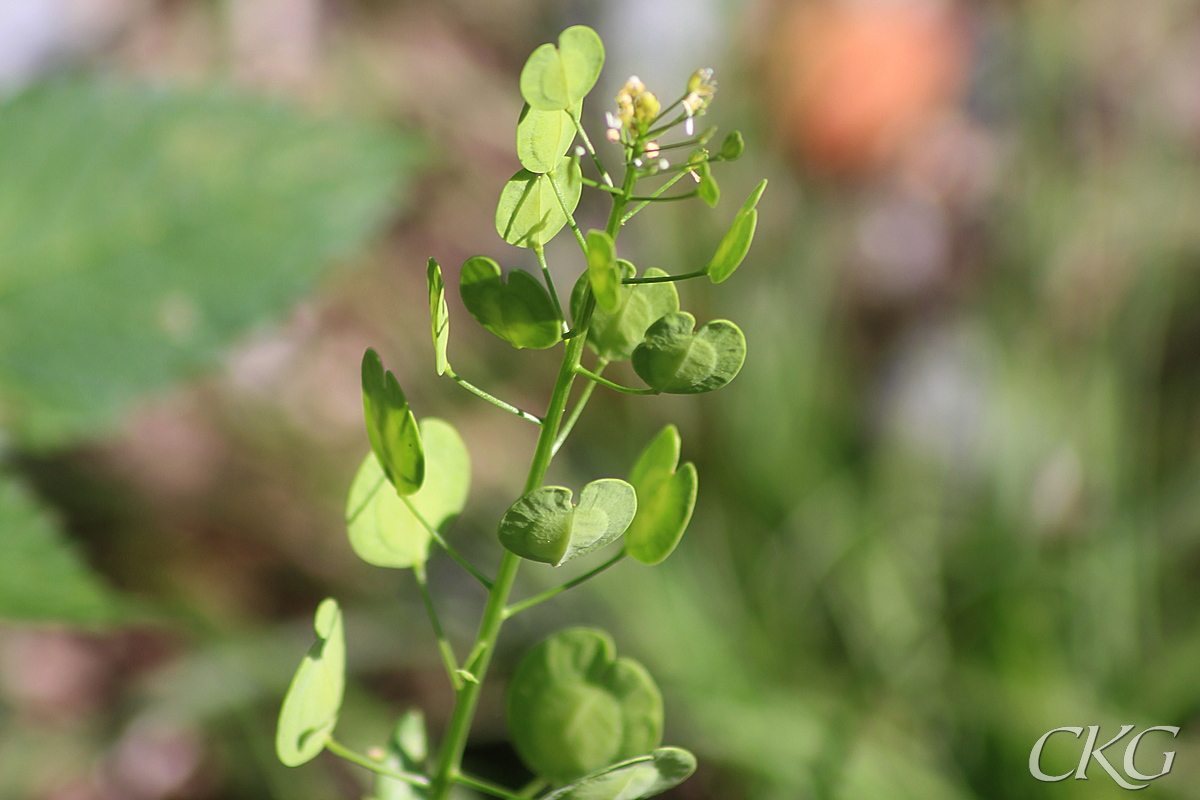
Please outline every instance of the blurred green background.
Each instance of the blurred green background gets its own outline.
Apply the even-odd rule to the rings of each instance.
[[[685,308],[741,323],[750,345],[745,369],[729,388],[700,398],[597,396],[550,476],[569,485],[626,471],[646,439],[673,420],[701,477],[701,501],[682,547],[661,567],[622,566],[507,625],[468,753],[468,767],[503,781],[522,779],[502,726],[502,678],[531,641],[564,624],[602,624],[657,676],[667,698],[668,741],[697,751],[701,771],[669,796],[682,800],[1116,798],[1123,792],[1093,763],[1087,781],[1040,784],[1028,774],[1028,752],[1041,733],[1065,725],[1181,725],[1179,739],[1147,737],[1138,766],[1155,773],[1166,748],[1178,751],[1173,770],[1143,796],[1200,799],[1200,2],[1185,0],[829,0],[532,2],[528,0],[0,0],[0,619],[0,799],[359,798],[369,790],[362,770],[327,757],[295,770],[276,763],[271,742],[280,696],[311,636],[311,610],[330,593],[346,606],[352,680],[338,735],[360,749],[379,742],[403,708],[424,706],[436,737],[452,701],[411,577],[358,563],[346,543],[340,507],[366,445],[357,380],[362,349],[377,346],[419,413],[447,417],[465,434],[476,480],[452,541],[488,569],[499,561],[494,523],[519,491],[533,430],[433,375],[423,262],[436,255],[453,284],[463,259],[481,253],[529,269],[528,257],[493,234],[494,199],[516,165],[517,76],[528,52],[570,23],[592,24],[609,46],[604,76],[585,109],[594,129],[629,73],[673,99],[695,67],[715,66],[720,88],[706,121],[745,132],[748,156],[716,171],[727,199],[717,209],[673,203],[646,210],[621,239],[638,266],[689,272],[707,259],[738,203],[762,175],[770,179],[752,255],[728,284],[683,286]],[[452,296],[452,357],[459,373],[520,406],[541,411],[557,365],[553,354],[515,350],[478,328]],[[451,639],[466,648],[484,596],[447,558],[429,565]],[[583,267],[565,236],[547,250],[561,287]],[[1081,744],[1062,735],[1045,752],[1048,773],[1073,767]],[[560,582],[559,571],[525,568],[517,595]],[[580,224],[603,226],[603,198],[584,198]]]

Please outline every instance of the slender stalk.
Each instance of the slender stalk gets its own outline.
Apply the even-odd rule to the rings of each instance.
[[[578,577],[506,608],[504,614],[506,619],[587,581],[603,572],[620,561],[627,555],[623,549],[607,561]]]
[[[498,398],[475,386],[459,376],[448,366],[445,374],[461,386],[482,399],[539,426],[542,424],[542,420],[533,414],[524,411]]]
[[[429,800],[447,800],[451,787],[460,776],[461,762],[484,680],[504,618],[504,613],[521,561],[520,557],[505,550],[495,581],[491,586],[476,641],[466,667],[479,682],[464,682],[457,691],[455,706],[441,748],[429,792]],[[543,420],[524,489],[526,494],[541,486],[554,454],[554,447],[585,346],[587,329],[595,302],[589,291],[579,325],[579,334],[566,341],[562,360],[546,414]],[[637,178],[636,171],[626,167],[621,196],[614,196],[606,231],[615,239],[620,227],[622,217]]]
[[[453,688],[457,691],[461,687],[462,679],[459,675],[457,661],[451,645],[445,635],[429,592],[426,575],[423,563],[419,563],[412,568],[428,615],[431,622],[441,655]]]
[[[504,612],[521,561],[520,557],[506,550],[496,579],[491,588],[471,660],[468,667],[479,683],[465,682],[457,692],[455,707],[444,740],[431,787],[429,800],[446,800],[451,785],[459,775],[459,768],[481,689],[504,617]],[[578,336],[566,342],[563,359],[537,443],[525,486],[526,493],[541,486],[552,457],[552,446],[558,432],[575,375],[575,369],[582,357],[586,336]]]
[[[556,455],[572,431],[588,402],[597,384],[590,380],[584,387],[579,398],[555,440],[552,449],[552,456]],[[600,375],[608,364],[607,360],[599,359],[594,370],[595,374]]]
[[[539,793],[548,787],[548,782],[542,778],[535,778],[519,791],[517,795],[526,800],[532,798]]]
[[[708,274],[706,269],[702,269],[693,272],[677,275],[656,276],[628,278],[623,279],[621,283],[628,284],[643,284],[673,282],[702,277]]]
[[[507,800],[526,800],[521,795],[484,779],[459,773],[454,779],[455,782],[476,790]]]
[[[534,249],[546,283],[556,313],[560,321],[563,332],[567,332],[568,328],[560,301],[545,256],[543,246],[537,245]],[[574,220],[568,216],[573,228],[575,228]],[[560,195],[560,204],[564,203]],[[556,195],[558,193],[557,186],[555,186]],[[566,211],[565,203],[562,210]],[[554,186],[554,180],[549,181]]]
[[[326,748],[332,753],[342,758],[365,768],[378,774],[408,783],[413,786],[426,787],[430,785],[430,780],[424,776],[390,769],[346,747],[335,740],[331,739],[326,744]]]
[[[677,182],[685,175],[691,172],[685,169],[674,176],[655,191],[650,197],[657,197],[667,190]],[[630,219],[649,204],[652,200],[643,200],[635,208],[622,218],[621,223],[622,225]]]
[[[605,184],[612,187],[613,183],[612,179],[600,160],[598,155],[579,119],[576,115],[568,110],[568,114],[575,126],[577,132],[584,144],[585,148],[590,155]]]
[[[401,496],[402,500],[414,516],[427,531],[436,543],[441,547],[457,562],[487,589],[491,590],[494,582],[487,578],[464,557],[448,543],[437,529],[431,525],[415,507],[408,496]]]
[[[615,390],[622,393],[638,395],[645,395],[658,394],[657,390],[649,389],[636,389],[618,384],[588,370],[581,366],[577,366],[576,372],[594,382]]]
[[[695,198],[698,196],[698,190],[692,190],[692,191],[675,195],[661,196],[657,194],[646,196],[634,196],[630,198],[632,201],[645,203],[658,202],[670,202]]]
[[[622,192],[620,189],[595,181],[585,176],[581,176],[581,179],[584,185],[601,190],[610,194],[618,195]]]
[[[572,212],[568,207],[566,201],[557,184],[554,180],[550,180],[550,184],[556,197],[562,211],[577,241],[586,257],[588,250],[585,238],[573,216]],[[561,309],[558,314],[561,318]]]

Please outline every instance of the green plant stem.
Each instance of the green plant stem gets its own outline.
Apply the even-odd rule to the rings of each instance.
[[[480,778],[459,773],[455,778],[455,782],[476,790],[507,800],[526,800],[522,796],[505,788],[493,783]]]
[[[525,800],[529,800],[549,786],[548,782],[544,779],[539,777],[532,780],[518,792],[518,796]]]
[[[430,785],[430,780],[424,776],[406,772],[391,770],[363,755],[349,749],[335,740],[331,739],[326,744],[326,748],[333,754],[381,775],[402,781],[418,787],[426,787]]]
[[[557,184],[554,180],[550,180],[550,184],[556,197],[561,209],[564,214],[571,229],[586,258],[588,251],[587,244],[585,238],[567,205],[565,198],[562,194]],[[558,315],[562,317],[561,308]]]
[[[587,581],[603,572],[620,561],[627,555],[623,549],[613,557],[591,570],[576,578],[506,608],[504,614],[506,619]]]
[[[674,176],[655,191],[649,197],[654,198],[659,196],[686,175],[691,173],[685,169]],[[652,200],[648,199],[640,202],[635,208],[622,218],[621,223],[622,225],[629,221],[633,216],[647,206]]]
[[[433,628],[440,652],[453,688],[457,691],[461,686],[462,680],[458,673],[457,661],[451,645],[445,635],[429,592],[425,570],[423,562],[412,567],[422,598],[425,607]]]
[[[675,195],[665,196],[654,195],[644,196],[634,196],[630,198],[632,201],[645,203],[658,202],[670,202],[694,198],[698,196],[698,190],[692,190],[692,191]]]
[[[431,787],[429,800],[446,800],[451,785],[459,775],[460,765],[481,689],[504,617],[504,611],[522,559],[513,553],[505,551],[496,579],[491,588],[471,659],[467,666],[479,683],[465,682],[456,693],[456,703],[442,746]],[[537,443],[524,490],[526,494],[541,486],[553,456],[552,447],[560,426],[578,365],[585,345],[586,334],[570,339],[565,345],[563,359]],[[585,307],[584,318],[590,317],[590,309]],[[588,305],[595,303],[589,296]]]
[[[485,576],[464,557],[455,550],[444,538],[439,531],[428,522],[415,507],[408,496],[401,496],[401,498],[410,511],[440,547],[474,577],[486,588],[490,591],[494,583]]]
[[[581,123],[580,119],[573,113],[568,110],[568,114],[572,120],[577,133],[583,142],[585,148],[590,155],[602,179],[610,188],[614,185],[612,179],[600,160],[597,153]]]
[[[482,399],[524,419],[540,426],[543,422],[539,417],[535,416],[499,399],[470,383],[456,374],[448,365],[445,374],[461,386]]]
[[[707,269],[703,269],[692,272],[678,275],[655,276],[628,278],[622,280],[622,284],[639,284],[662,283],[680,281],[706,276],[708,274]]]
[[[579,398],[555,440],[552,449],[552,456],[556,455],[567,439],[587,404],[597,384],[590,380],[584,387]],[[604,359],[599,359],[594,370],[596,376],[601,374],[609,362]]]
[[[545,256],[543,246],[537,245],[534,249],[558,318],[561,324],[563,332],[567,332],[568,328],[560,301]],[[558,194],[557,185],[554,191]],[[570,220],[574,229],[574,221]],[[550,180],[551,184],[554,185],[554,181]],[[566,210],[564,204],[562,209]],[[562,200],[560,195],[560,204]]]
[[[581,366],[577,366],[576,372],[594,382],[615,390],[622,393],[638,395],[650,395],[660,393],[652,389],[636,389],[618,384],[588,370]]]
[[[478,682],[464,682],[456,692],[455,706],[443,740],[430,788],[428,800],[447,800],[451,787],[460,776],[461,763],[480,693],[504,618],[504,613],[521,561],[519,556],[505,550],[495,581],[491,586],[475,644],[466,666]],[[566,341],[563,357],[539,435],[525,485],[524,494],[541,487],[554,454],[554,447],[585,346],[587,329],[595,303],[590,291],[585,294],[584,308],[578,325],[579,334]],[[636,172],[627,166],[621,195],[615,196],[606,229],[615,240],[637,177]]]
[[[613,195],[620,195],[621,191],[622,190],[591,179],[581,175],[581,179],[584,185],[595,188]]]

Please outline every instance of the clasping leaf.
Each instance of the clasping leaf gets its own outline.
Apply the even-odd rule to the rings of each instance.
[[[587,274],[599,308],[611,314],[617,311],[621,305],[621,271],[616,262],[615,245],[611,236],[606,231],[592,230],[587,233]]]
[[[345,647],[342,615],[336,600],[327,597],[317,608],[314,626],[318,639],[303,659],[291,682],[281,709],[277,727],[276,752],[281,762],[288,766],[298,766],[312,759],[323,750],[335,727],[344,692]]]
[[[638,498],[638,511],[625,535],[626,549],[630,556],[645,564],[652,565],[662,562],[677,546],[691,518],[697,497],[698,479],[694,464],[687,462],[677,469],[681,446],[680,436],[674,425],[667,425],[644,449],[630,473],[630,482],[635,488]]]
[[[620,284],[617,309],[610,313],[599,307],[594,309],[588,330],[588,344],[600,358],[610,362],[629,359],[636,346],[642,341],[649,326],[663,316],[679,310],[679,298],[674,282],[643,284]],[[586,272],[575,285],[571,298],[572,317],[578,322],[583,310],[584,290],[588,283],[588,277]],[[616,263],[622,280],[636,276],[636,268],[628,261],[619,258]],[[651,267],[644,272],[645,277],[667,276],[665,271]]]
[[[567,783],[618,762],[650,753],[660,743],[663,720],[662,696],[651,676],[639,663],[627,658],[617,658],[612,638],[601,630],[574,628],[557,633],[539,643],[522,660],[508,687],[507,716],[514,747],[533,772],[556,783]]]
[[[386,482],[378,460],[373,452],[366,456],[356,475],[347,500],[346,517],[349,540],[353,550],[361,559],[375,566],[394,568],[409,568],[427,561],[431,534],[404,501]],[[439,530],[465,507],[470,481],[470,459],[464,442],[452,425],[440,418],[424,418],[418,427],[426,450],[427,472],[423,486],[408,499],[427,524]]]
[[[630,484],[618,479],[601,479],[587,484],[581,492],[579,505],[572,505],[572,491],[566,487],[548,486],[539,488],[524,495],[506,511],[499,524],[499,538],[505,548],[521,557],[557,566],[607,545],[623,534],[636,514],[637,506],[636,492]]]
[[[637,374],[655,391],[678,394],[688,394],[708,392],[725,385],[735,377],[744,362],[746,349],[744,335],[734,323],[724,320],[710,321],[694,332],[695,318],[687,312],[676,312],[665,316],[649,327],[643,341],[632,353],[632,364]]]
[[[378,354],[371,348],[364,353],[362,364],[362,386],[365,418],[370,444],[384,472],[398,494],[407,495],[416,492],[423,483],[425,471],[425,457],[415,421],[404,394],[391,371],[385,372]]]
[[[546,349],[561,341],[562,325],[550,296],[538,279],[523,270],[515,269],[509,273],[507,283],[503,278],[498,263],[481,255],[468,260],[461,269],[460,292],[464,305],[474,318],[487,329],[517,348]]]

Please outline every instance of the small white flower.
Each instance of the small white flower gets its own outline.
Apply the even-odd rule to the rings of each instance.
[[[667,170],[670,166],[669,160],[665,158],[661,158],[658,163],[658,168],[661,170]]]
[[[576,147],[574,152],[576,156],[582,158],[586,153],[585,148],[581,145]]]
[[[641,158],[635,158],[633,162],[634,166],[639,168],[643,166],[643,162]]]

